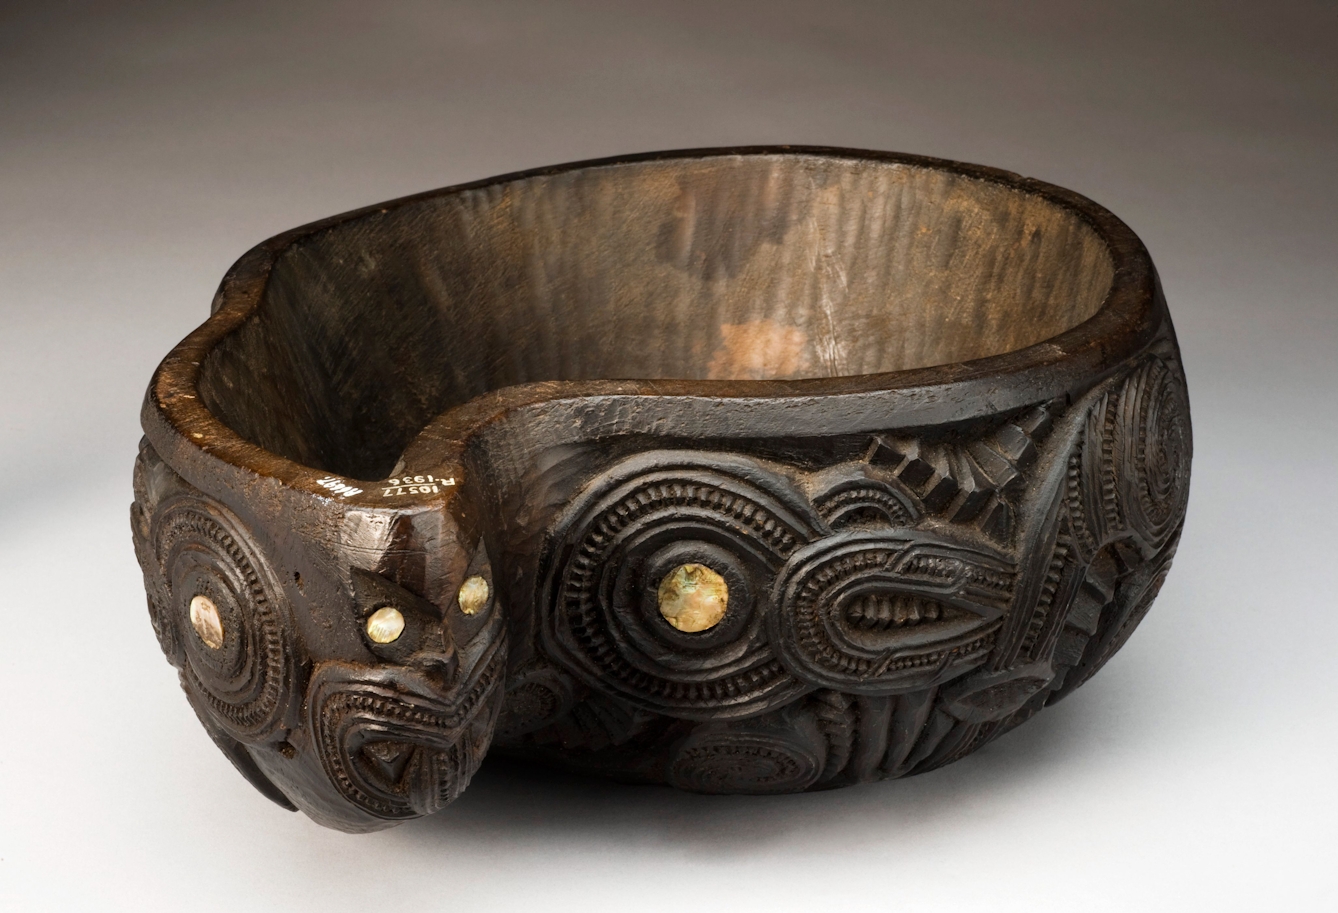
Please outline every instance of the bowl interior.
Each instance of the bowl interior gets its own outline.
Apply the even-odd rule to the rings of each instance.
[[[214,349],[201,368],[203,402],[229,427],[268,450],[317,468],[367,480],[387,476],[408,441],[436,414],[490,390],[533,381],[612,379],[792,379],[881,373],[968,360],[1013,351],[1058,335],[1096,313],[1113,279],[1107,246],[1078,214],[1037,195],[985,180],[918,165],[820,155],[776,153],[656,160],[592,166],[444,193],[345,220],[301,238],[279,254],[255,314]]]

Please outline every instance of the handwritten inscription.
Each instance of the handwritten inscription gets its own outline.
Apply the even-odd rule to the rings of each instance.
[[[439,493],[441,488],[455,486],[456,482],[455,477],[443,478],[437,478],[430,474],[389,478],[387,486],[383,486],[382,497],[391,497],[409,494],[431,494]]]
[[[441,478],[428,474],[390,478],[382,488],[381,497],[392,497],[419,494],[439,494],[441,489],[455,486],[457,482],[454,477]],[[330,476],[316,480],[316,483],[341,498],[347,498],[362,493],[363,489],[356,487],[337,477]]]
[[[342,480],[335,477],[327,477],[318,479],[316,483],[342,498],[345,498],[362,493],[363,489],[352,486]]]

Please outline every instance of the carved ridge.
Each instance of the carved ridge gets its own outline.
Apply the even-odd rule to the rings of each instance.
[[[237,537],[244,535],[239,524],[226,517],[222,508],[195,496],[182,495],[161,506],[152,526],[159,564],[163,568],[177,631],[189,626],[182,623],[187,604],[198,592],[208,592],[229,609],[223,648],[215,652],[199,642],[188,629],[185,635],[184,681],[200,696],[223,730],[242,741],[260,742],[282,724],[294,685],[293,661],[285,617],[275,603],[282,597],[256,565],[263,560],[253,546],[244,548]]]

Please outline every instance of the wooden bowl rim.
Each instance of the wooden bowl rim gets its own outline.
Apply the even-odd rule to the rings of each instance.
[[[459,459],[468,441],[485,428],[530,409],[600,399],[630,397],[700,403],[706,401],[801,416],[807,404],[845,417],[844,432],[862,430],[868,415],[904,415],[900,424],[920,427],[1000,412],[1082,389],[1113,373],[1149,346],[1169,317],[1150,255],[1132,230],[1104,207],[1073,191],[1000,169],[916,155],[832,147],[780,145],[673,150],[586,160],[516,172],[433,190],[346,212],[283,232],[253,247],[228,270],[213,300],[210,317],[171,350],[152,376],[140,416],[147,435],[159,453],[193,483],[209,488],[210,475],[232,489],[259,481],[329,499],[328,473],[278,455],[242,437],[207,409],[199,394],[201,366],[209,352],[260,308],[271,269],[289,247],[301,240],[357,219],[427,200],[515,181],[575,171],[645,162],[784,155],[866,161],[943,171],[1033,194],[1077,214],[1107,246],[1114,270],[1111,285],[1100,307],[1089,319],[1051,338],[1014,351],[973,360],[886,373],[791,380],[548,381],[505,387],[479,396],[432,419],[405,452],[419,464],[450,465]],[[817,422],[810,433],[836,433],[831,422]]]

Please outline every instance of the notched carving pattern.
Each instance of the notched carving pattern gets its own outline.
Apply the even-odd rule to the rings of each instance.
[[[668,782],[681,789],[704,793],[757,794],[801,791],[815,784],[822,775],[827,755],[826,742],[813,714],[805,708],[791,707],[775,713],[742,721],[700,724],[674,751],[666,775]]]
[[[1113,443],[1122,483],[1121,501],[1131,529],[1143,540],[1145,555],[1159,550],[1168,540],[1184,514],[1188,496],[1189,465],[1192,451],[1188,404],[1183,384],[1162,359],[1151,359],[1127,379],[1120,396],[1121,420],[1115,425]]]
[[[881,472],[865,462],[839,464],[817,474],[813,480],[816,492],[813,498],[814,506],[830,530],[842,530],[869,527],[900,527],[913,525],[923,514],[924,508],[915,494],[889,473]]]
[[[131,504],[132,538],[137,560],[141,568],[145,586],[147,606],[151,627],[162,652],[172,665],[181,668],[185,661],[178,631],[170,610],[170,594],[151,541],[150,521],[140,501]]]
[[[831,688],[864,694],[886,694],[919,689],[958,674],[983,661],[993,647],[997,623],[1012,597],[1017,572],[1007,557],[922,532],[886,531],[878,533],[838,534],[807,547],[792,559],[777,585],[777,610],[771,617],[775,642],[781,645],[782,658],[802,679]]]
[[[1057,676],[1046,703],[1054,703],[1087,681],[1123,645],[1146,614],[1166,578],[1178,544],[1178,528],[1161,553],[1146,561],[1133,549],[1116,544],[1100,551],[1089,567],[1055,643],[1054,654]]]
[[[434,813],[455,799],[468,784],[491,744],[504,688],[506,644],[503,620],[490,600],[468,617],[455,606],[445,613],[433,603],[380,574],[351,567],[352,608],[366,650],[381,663],[377,665],[332,661],[318,665],[307,694],[308,723],[324,772],[339,794],[366,814],[388,821]],[[398,618],[396,637],[373,637],[370,621],[390,611]],[[468,569],[491,575],[480,553]]]
[[[1047,695],[1036,698],[1050,704],[1076,689],[1120,647],[1144,615],[1166,575],[1176,547],[1187,502],[1192,445],[1187,401],[1178,365],[1153,356],[1094,399],[1067,462],[1060,513],[1038,601],[1017,654],[1023,659],[1051,657],[1056,673]]]
[[[1016,505],[1010,496],[1025,483],[1025,471],[1036,461],[1039,445],[1052,429],[1055,416],[1063,409],[1062,399],[1029,409],[981,438],[969,442],[929,441],[916,437],[877,435],[868,456],[874,466],[884,466],[920,497],[926,509],[956,523],[972,524],[997,540],[1007,540],[1016,525]]]
[[[294,688],[294,658],[286,604],[282,592],[242,524],[223,507],[201,496],[179,495],[160,505],[151,523],[154,559],[161,576],[165,606],[163,625],[179,643],[185,686],[198,696],[222,730],[242,742],[260,743],[284,723]],[[217,609],[222,625],[222,644],[216,648],[206,644],[190,625],[190,603],[196,597],[206,597]]]
[[[787,557],[818,532],[821,522],[800,494],[751,460],[685,454],[635,457],[604,476],[559,524],[566,546],[555,563],[543,607],[549,647],[594,689],[609,689],[645,708],[686,719],[751,714],[792,698],[808,687],[786,672],[767,641],[764,619],[769,610],[770,584]],[[729,589],[728,608],[721,622],[705,632],[688,633],[675,630],[658,611],[658,587],[665,574],[687,562],[705,565],[723,577]]]
[[[1185,504],[1190,449],[1187,406],[1177,364],[1151,358],[1086,397],[1055,450],[1044,449],[1066,404],[1057,400],[1014,415],[980,435],[923,439],[878,435],[865,459],[809,473],[789,471],[810,499],[782,498],[783,508],[806,522],[783,526],[759,502],[786,489],[779,470],[725,455],[646,454],[643,489],[615,470],[596,484],[608,521],[557,525],[579,585],[560,592],[594,594],[592,600],[567,604],[599,622],[636,610],[635,590],[620,583],[632,572],[644,587],[658,565],[645,559],[639,518],[655,515],[657,550],[682,535],[693,539],[700,494],[725,480],[734,487],[719,503],[735,505],[740,477],[757,487],[751,509],[719,524],[732,532],[731,553],[766,553],[740,586],[765,623],[764,645],[800,687],[770,702],[743,703],[713,717],[701,708],[669,715],[702,720],[670,750],[663,777],[682,788],[710,792],[786,791],[924,772],[966,755],[1082,683],[1121,645],[1148,607],[1168,567]],[[597,698],[598,713],[581,703],[530,738],[560,753],[589,752],[592,766],[625,764],[628,753],[601,753],[614,744],[663,752],[663,705],[641,700],[647,725],[621,728],[615,738],[582,736],[592,721],[622,719],[637,713],[621,688]],[[612,625],[599,656],[643,643]],[[687,643],[665,641],[655,659],[668,664],[665,653],[690,656]],[[1040,535],[1044,553],[1017,556],[1024,540]],[[1054,483],[1055,501],[1035,503],[1036,486]],[[672,485],[652,471],[677,460]],[[719,700],[719,692],[695,691],[703,701]],[[773,579],[770,592],[758,592],[759,580]]]
[[[1164,546],[1182,518],[1187,505],[1192,444],[1187,396],[1179,370],[1158,357],[1144,362],[1115,389],[1104,394],[1090,410],[1080,445],[1070,458],[1065,502],[1078,540],[1091,553],[1118,537],[1134,535],[1145,558],[1149,558]]]
[[[139,454],[134,464],[133,483],[135,498],[130,507],[132,539],[136,557],[143,576],[150,623],[161,650],[170,663],[179,669],[183,667],[185,661],[180,635],[170,609],[170,594],[156,552],[152,534],[152,518],[150,505],[157,502],[162,479],[180,480],[166,466],[147,440],[141,440]]]
[[[401,667],[368,667],[334,662],[321,664],[313,675],[309,691],[310,725],[325,772],[342,796],[370,815],[385,819],[402,819],[433,813],[453,801],[467,785],[487,751],[500,702],[505,652],[496,644],[475,679],[454,688],[445,688],[429,675]]]
[[[1169,571],[1185,509],[1191,448],[1187,402],[1178,363],[1150,358],[1083,398],[1061,441],[1044,450],[1061,408],[1054,402],[1014,415],[974,439],[877,436],[865,459],[805,473],[739,455],[660,451],[626,459],[594,479],[556,521],[540,569],[540,651],[503,684],[505,648],[500,612],[457,617],[376,573],[352,570],[353,607],[371,663],[319,663],[307,693],[306,720],[323,769],[339,794],[367,815],[392,821],[437,811],[463,790],[493,739],[518,751],[709,793],[786,792],[924,772],[964,756],[1079,686],[1120,648],[1144,615]],[[213,736],[249,777],[245,745],[272,739],[290,711],[295,665],[282,592],[237,518],[181,484],[150,500],[138,475],[132,521],[156,633]],[[703,631],[679,631],[658,611],[658,585],[675,569],[695,563],[711,568],[729,589],[724,617]],[[189,601],[207,595],[219,609],[225,643],[212,649],[189,626]],[[399,612],[399,636],[379,641],[366,632],[368,618],[389,606]],[[1055,499],[1038,505],[1035,486],[1052,484]],[[1017,513],[1026,502],[1045,519]]]

